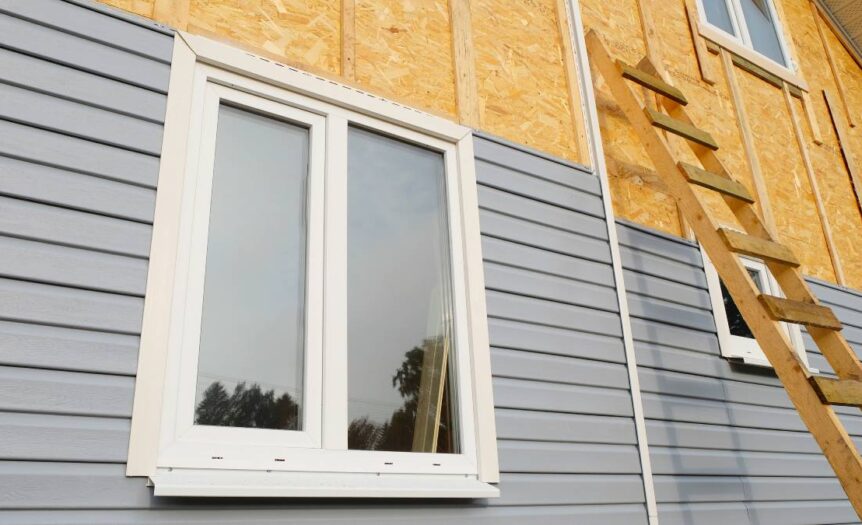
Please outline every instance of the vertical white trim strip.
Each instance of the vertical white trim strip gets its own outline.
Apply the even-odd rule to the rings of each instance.
[[[633,404],[634,417],[648,517],[650,525],[658,525],[658,515],[654,483],[648,445],[643,405],[639,382],[632,331],[614,213],[612,206],[610,190],[602,143],[589,62],[586,53],[586,46],[578,0],[567,0],[571,21],[570,28],[574,33],[573,38],[580,80],[584,94],[582,99],[588,126],[590,132],[594,167],[601,184],[603,205],[607,222],[613,269],[619,305],[627,367]]]
[[[162,398],[172,307],[174,282],[179,230],[179,221],[156,220],[153,227],[142,326],[127,465],[127,476],[145,476],[155,471],[162,414]],[[192,106],[192,95],[195,64],[195,55],[180,36],[176,34],[174,43],[156,201],[155,217],[179,217],[180,211]]]

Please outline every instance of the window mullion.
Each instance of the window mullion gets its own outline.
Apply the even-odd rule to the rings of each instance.
[[[728,0],[733,18],[736,22],[737,31],[740,39],[746,47],[752,48],[752,42],[741,4],[738,0]]]
[[[326,165],[324,200],[325,215],[324,288],[323,395],[323,448],[333,450],[347,450],[347,293],[347,143],[348,121],[343,115],[332,113],[327,116]]]

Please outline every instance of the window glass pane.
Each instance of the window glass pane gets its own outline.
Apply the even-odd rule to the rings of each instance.
[[[728,11],[726,0],[702,0],[705,11],[705,15],[708,22],[730,34],[735,36],[735,33],[729,12]]]
[[[722,281],[721,286],[721,291],[728,323],[731,335],[752,339],[754,339],[754,335],[744,320],[742,315]],[[759,290],[763,292],[760,272],[749,268],[748,271],[751,278]]]
[[[295,430],[301,429],[303,378],[303,306],[305,294],[306,193],[308,129],[223,105],[219,111],[207,254],[196,401],[195,423],[205,425]]]
[[[752,45],[755,50],[781,64],[786,64],[781,48],[775,24],[772,18],[767,0],[740,0],[747,27],[752,41]]]
[[[350,449],[452,453],[458,452],[457,433],[452,394],[452,306],[444,163],[443,154],[352,127],[349,133],[348,184],[348,287],[348,444]]]

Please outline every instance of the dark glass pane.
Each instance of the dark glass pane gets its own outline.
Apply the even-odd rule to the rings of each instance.
[[[721,286],[721,291],[728,323],[731,335],[753,339],[754,336],[749,327],[744,320],[742,315],[722,281]],[[759,271],[748,269],[749,274],[759,290],[762,290]]]
[[[705,9],[705,16],[709,23],[719,28],[732,35],[735,35],[735,33],[729,11],[725,0],[703,0],[703,4]]]
[[[784,66],[786,62],[781,47],[775,23],[766,0],[740,0],[748,31],[752,41],[752,48]]]
[[[223,105],[219,111],[207,254],[196,401],[195,424],[207,425],[295,430],[301,429],[303,380],[306,219],[306,194],[308,129]]]
[[[349,134],[348,183],[348,445],[350,449],[458,453],[451,360],[454,351],[449,241],[447,219],[444,159],[442,154],[358,128],[351,128]]]

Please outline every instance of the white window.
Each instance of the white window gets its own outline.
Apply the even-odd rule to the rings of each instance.
[[[721,352],[724,357],[739,360],[745,363],[767,367],[771,366],[730,295],[721,281],[715,268],[704,251],[702,251],[708,286]],[[782,297],[780,287],[762,261],[741,256],[741,261],[748,271],[750,277],[762,294]],[[787,337],[806,366],[808,362],[799,325],[780,323]]]
[[[175,50],[133,418],[128,474],[149,476],[159,496],[494,497],[498,475],[471,133],[465,128],[196,36],[180,35]]]
[[[770,72],[798,86],[803,83],[792,73],[795,68],[772,0],[698,0],[700,5],[701,21],[701,33],[707,38],[746,58]]]

